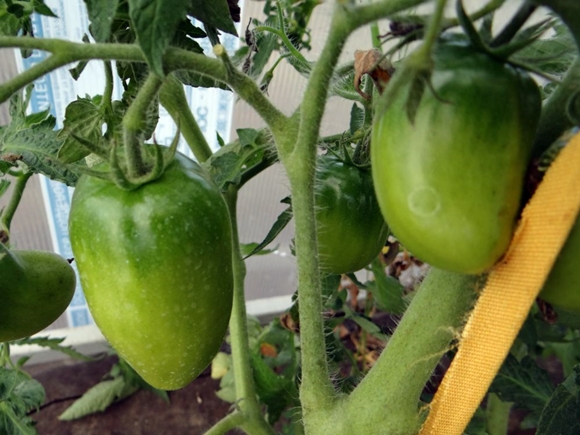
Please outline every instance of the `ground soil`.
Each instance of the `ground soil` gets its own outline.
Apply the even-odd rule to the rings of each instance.
[[[98,383],[110,370],[116,360],[113,356],[91,362],[79,362],[71,360],[65,360],[53,363],[30,366],[27,371],[43,385],[46,391],[46,401],[39,411],[30,415],[35,422],[39,435],[195,435],[202,434],[229,411],[230,404],[222,401],[215,394],[219,386],[219,381],[212,380],[207,371],[187,387],[180,390],[168,393],[171,403],[167,403],[151,392],[142,390],[118,403],[114,404],[105,412],[91,415],[75,421],[66,422],[58,420],[59,415],[89,388]],[[233,431],[229,434],[240,433]]]

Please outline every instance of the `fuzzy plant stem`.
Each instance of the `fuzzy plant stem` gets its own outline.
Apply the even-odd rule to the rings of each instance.
[[[160,102],[170,115],[174,121],[179,127],[180,131],[194,155],[199,162],[204,162],[211,157],[212,153],[211,149],[204,136],[188,104],[181,82],[172,75],[169,75],[161,87],[159,94]]]
[[[123,139],[125,147],[125,152],[129,174],[130,178],[137,178],[146,174],[149,169],[146,163],[143,159],[142,148],[140,137],[143,130],[148,109],[154,101],[163,82],[157,75],[150,73],[131,104],[123,118]]]
[[[237,205],[237,192],[232,186],[225,196],[229,211],[232,225],[234,288],[232,311],[229,328],[232,351],[233,371],[235,375],[236,405],[245,417],[244,424],[239,426],[252,435],[273,435],[273,431],[263,418],[262,411],[257,399],[253,377],[249,344],[248,340],[247,317],[245,301],[244,282],[246,271],[245,264],[240,251],[236,209]]]
[[[30,178],[33,174],[33,172],[23,172],[17,176],[13,186],[13,190],[9,201],[6,207],[0,212],[0,230],[4,230],[9,238],[11,222],[19,205],[27,183]]]
[[[451,340],[458,337],[459,330],[476,297],[479,278],[475,276],[458,274],[437,269],[432,269],[413,298],[401,321],[380,357],[367,375],[347,399],[346,411],[357,424],[357,433],[366,434],[373,433],[372,426],[384,428],[384,433],[403,435],[415,435],[420,424],[419,403],[420,394],[442,356],[449,348]]]

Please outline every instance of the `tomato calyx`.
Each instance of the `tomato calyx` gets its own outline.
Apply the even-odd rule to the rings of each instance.
[[[71,132],[72,137],[98,157],[97,163],[108,162],[107,169],[102,170],[91,167],[75,167],[80,173],[114,182],[119,188],[129,191],[134,190],[147,183],[157,180],[164,172],[175,156],[180,134],[179,126],[169,147],[165,148],[156,143],[143,145],[136,143],[120,148],[114,140],[109,151]],[[143,162],[141,174],[132,174],[130,166],[129,147],[138,147],[138,153]]]

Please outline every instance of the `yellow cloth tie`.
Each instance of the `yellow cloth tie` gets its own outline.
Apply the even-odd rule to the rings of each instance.
[[[461,435],[481,402],[508,353],[574,224],[580,208],[580,134],[576,134],[549,168],[537,190],[523,212],[518,226],[506,255],[491,271],[486,284],[464,328],[457,352],[430,406],[430,412],[418,435]]]

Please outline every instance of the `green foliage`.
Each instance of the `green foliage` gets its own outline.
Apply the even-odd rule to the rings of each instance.
[[[7,435],[35,435],[34,423],[28,415],[28,412],[38,408],[43,402],[45,398],[45,393],[42,385],[23,372],[0,367],[0,433]]]
[[[126,398],[132,395],[141,389],[145,389],[150,391],[157,395],[166,402],[169,403],[167,392],[153,388],[142,379],[124,360],[120,359],[112,368],[102,381],[88,390],[59,416],[59,420],[68,421],[78,419],[91,414],[105,411],[109,406]]]
[[[2,161],[13,156],[10,160],[22,162],[35,172],[44,174],[52,179],[60,181],[70,186],[74,185],[79,176],[58,160],[57,155],[61,145],[61,141],[58,137],[58,132],[54,130],[56,122],[55,118],[51,115],[48,110],[28,115],[26,114],[31,88],[28,88],[26,95],[15,94],[10,101],[10,114],[13,120],[7,127],[0,127],[0,154]]]

